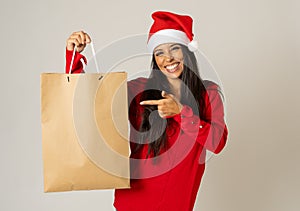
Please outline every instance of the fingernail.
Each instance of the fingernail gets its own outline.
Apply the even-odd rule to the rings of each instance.
[[[140,105],[143,105],[144,104],[143,100],[141,103],[140,101]]]

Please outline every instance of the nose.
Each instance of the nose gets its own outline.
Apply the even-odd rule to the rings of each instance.
[[[166,60],[168,61],[172,61],[174,58],[173,54],[169,52],[165,55]]]

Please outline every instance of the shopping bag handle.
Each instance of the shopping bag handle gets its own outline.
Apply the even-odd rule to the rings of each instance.
[[[95,62],[97,72],[100,73],[98,64],[96,58],[96,54],[93,43],[92,41],[90,44],[93,57],[93,58]],[[73,65],[75,57],[76,49],[76,45],[75,45],[73,50],[72,59],[70,65],[69,72],[69,74],[70,76],[71,72]],[[81,61],[83,64],[84,67],[85,65],[84,63],[81,59]]]

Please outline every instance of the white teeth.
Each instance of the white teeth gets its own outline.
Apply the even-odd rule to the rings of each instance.
[[[172,70],[176,68],[179,64],[180,63],[176,63],[176,64],[166,66],[167,71],[168,70]]]

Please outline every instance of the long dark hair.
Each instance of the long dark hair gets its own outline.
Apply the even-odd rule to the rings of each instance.
[[[190,106],[193,110],[194,114],[202,115],[205,105],[203,95],[204,97],[205,88],[203,84],[203,81],[200,76],[196,58],[194,53],[188,50],[187,46],[180,45],[183,53],[184,65],[183,71],[179,78],[182,80],[180,99],[181,104]],[[163,148],[167,147],[166,144],[167,137],[166,132],[166,126],[170,123],[170,118],[164,119],[159,116],[157,110],[157,106],[148,106],[144,106],[144,111],[142,117],[142,121],[139,130],[140,133],[138,139],[139,144],[137,146],[136,151],[144,144],[148,144],[148,152],[147,156],[155,157],[160,153]],[[163,90],[169,93],[173,94],[166,76],[162,73],[157,64],[153,54],[151,68],[152,70],[144,91],[141,96],[141,101],[148,100],[155,100],[162,99],[161,92]]]

